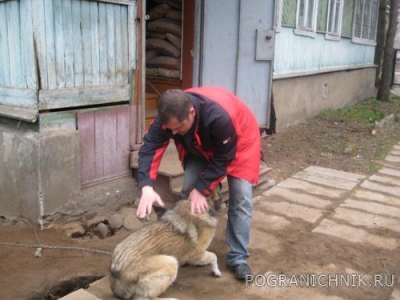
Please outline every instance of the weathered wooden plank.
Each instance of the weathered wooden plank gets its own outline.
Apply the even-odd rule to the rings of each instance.
[[[130,85],[123,85],[125,86],[107,87],[98,87],[78,88],[54,90],[41,90],[39,93],[39,106],[40,110],[57,109],[57,108],[74,107],[120,102],[129,101]]]
[[[72,27],[72,7],[71,0],[62,0],[62,11],[63,25],[64,47],[65,74],[65,87],[74,87],[75,83],[73,61],[74,57],[73,48],[73,41],[74,37]]]
[[[31,89],[24,89],[12,88],[0,87],[0,104],[14,106],[18,106],[28,108],[37,108],[37,90]]]
[[[35,123],[38,117],[39,113],[37,109],[25,108],[12,106],[2,105],[0,103],[0,116],[2,116],[15,119],[24,121],[32,123]]]
[[[54,37],[55,35],[54,30],[54,25],[53,18],[54,20],[53,11],[53,0],[44,0],[45,18],[46,42],[46,55],[47,63],[48,85],[48,89],[54,89],[57,87],[57,83],[56,76],[57,76],[56,69],[55,46],[55,41]]]
[[[100,178],[104,176],[104,142],[105,144],[104,137],[104,117],[103,117],[107,112],[104,111],[102,112],[95,113],[95,132],[94,136],[95,142],[95,150],[94,154],[95,160],[95,174],[96,178]]]
[[[8,34],[6,18],[6,7],[5,3],[1,3],[0,6],[0,62],[2,67],[0,69],[0,84],[9,87],[10,85],[10,63],[8,43]]]
[[[100,84],[103,85],[107,85],[108,83],[107,75],[108,65],[107,60],[108,62],[107,43],[107,28],[106,21],[107,23],[106,16],[106,4],[102,3],[99,3],[99,58],[102,63],[100,65],[99,72]]]
[[[25,87],[25,80],[24,75],[25,73],[22,69],[21,41],[21,37],[19,13],[19,1],[11,1],[6,4],[8,27],[7,27],[9,35],[10,67],[11,83],[12,87],[21,88]]]
[[[99,54],[99,34],[98,29],[99,31],[98,12],[98,3],[94,2],[90,2],[90,11],[91,33],[92,55],[92,67],[93,81],[93,85],[99,85],[100,83],[100,75],[99,71],[100,67]]]
[[[45,26],[44,13],[44,5],[43,0],[31,0],[32,15],[33,29],[34,33],[37,56],[39,69],[39,84],[40,88],[44,89],[48,89],[48,74],[47,69],[46,46]]]
[[[122,62],[122,33],[121,10],[119,5],[115,5],[114,10],[114,14],[115,42],[115,78],[116,84],[121,84],[123,83],[122,72],[122,67],[123,69]]]
[[[117,111],[117,133],[116,137],[117,149],[117,157],[116,168],[117,166],[116,172],[119,174],[130,171],[129,163],[129,155],[130,151],[129,144],[129,139],[126,137],[129,137],[130,121],[130,107],[120,107],[116,109]]]
[[[6,2],[6,18],[7,22],[8,40],[8,49],[10,57],[10,83],[11,87],[18,87],[17,82],[17,77],[19,66],[18,59],[19,59],[18,55],[17,50],[16,40],[19,40],[19,33],[15,30],[18,29],[19,30],[19,23],[16,29],[15,26],[15,18],[14,14],[15,14],[14,10],[13,5],[15,1],[10,2]]]
[[[20,0],[20,9],[21,31],[21,39],[25,45],[23,50],[21,53],[22,67],[22,71],[25,75],[24,76],[25,85],[22,87],[32,89],[37,89],[36,80],[36,71],[34,51],[33,36],[32,24],[31,5],[31,0]],[[1,58],[0,63],[1,65]]]
[[[65,70],[64,47],[64,32],[63,28],[62,7],[62,0],[54,0],[53,3],[54,22],[55,32],[55,49],[56,57],[55,55],[56,61],[56,76],[57,88],[61,88],[65,87]]]
[[[114,17],[114,5],[110,4],[106,4],[106,9],[107,15],[106,13],[107,25],[107,36],[108,64],[108,68],[107,77],[109,85],[111,85],[115,84],[115,40]]]
[[[84,85],[88,86],[92,85],[93,80],[92,69],[92,49],[91,42],[90,11],[90,5],[89,1],[83,0],[81,3],[81,15],[83,51],[83,63]]]
[[[103,113],[104,115],[104,122],[106,126],[104,126],[104,157],[103,155],[104,163],[104,175],[112,175],[116,173],[117,139],[116,141],[117,121],[117,116],[116,109],[112,109]]]
[[[73,40],[74,62],[74,77],[75,81],[74,86],[77,87],[83,87],[83,55],[82,44],[81,21],[81,0],[74,0],[72,3],[72,13],[73,35]]]
[[[126,7],[121,7],[121,21],[122,25],[121,32],[121,47],[122,55],[121,53],[122,65],[122,77],[123,79],[122,84],[128,84],[129,68],[128,52],[129,48],[128,31],[128,8]],[[136,41],[134,41],[134,44],[136,44]]]
[[[132,6],[128,6],[128,22],[129,26],[128,29],[128,33],[129,39],[128,37],[129,45],[129,54],[128,52],[129,58],[129,68],[130,70],[138,68],[137,67],[137,51],[136,47],[137,29],[136,23],[137,7],[136,5]]]
[[[76,117],[76,113],[68,112],[53,112],[49,113],[41,113],[39,118],[40,128],[41,130],[54,129],[66,128],[75,129],[77,128]]]
[[[94,179],[96,174],[95,169],[96,165],[95,148],[95,113],[83,113],[77,115],[77,126],[80,133],[81,162],[81,180],[82,184],[86,183]]]
[[[95,0],[95,1],[107,3],[112,3],[122,5],[120,4],[131,6],[131,5],[135,5],[135,2],[137,1],[127,0]]]

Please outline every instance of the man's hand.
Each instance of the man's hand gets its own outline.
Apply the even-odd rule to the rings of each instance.
[[[152,210],[152,204],[156,202],[159,206],[164,207],[164,204],[159,195],[154,191],[153,187],[149,186],[144,186],[142,189],[142,195],[137,209],[137,213],[136,213],[139,219],[143,219],[146,215],[146,214],[150,214]]]
[[[191,203],[191,214],[194,215],[195,213],[202,214],[208,211],[209,209],[207,201],[205,197],[199,192],[195,189],[193,189],[193,190],[189,195],[189,200]]]

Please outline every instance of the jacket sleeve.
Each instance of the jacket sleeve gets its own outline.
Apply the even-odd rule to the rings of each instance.
[[[231,119],[229,118],[216,118],[209,126],[210,133],[215,147],[213,154],[209,160],[209,163],[203,171],[194,186],[197,190],[205,196],[210,195],[215,188],[223,179],[227,175],[228,167],[235,158],[237,150],[237,145],[238,139],[237,134]]]
[[[154,186],[157,177],[159,166],[161,162],[162,157],[169,143],[170,136],[164,128],[160,120],[157,115],[154,121],[150,126],[143,139],[144,143],[141,147],[139,151],[139,159],[138,180],[140,189],[144,186]]]

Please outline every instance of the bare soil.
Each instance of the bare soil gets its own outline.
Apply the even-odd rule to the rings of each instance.
[[[345,120],[316,117],[290,128],[281,130],[276,134],[263,139],[263,151],[268,166],[272,168],[270,178],[278,183],[293,174],[310,165],[316,165],[360,174],[371,175],[379,168],[379,163],[395,144],[400,141],[400,127],[398,122],[372,133],[373,125]],[[35,248],[0,247],[0,299],[44,299],[43,295],[61,281],[82,276],[107,276],[110,256],[75,251],[55,250],[43,250],[41,257],[34,257]],[[42,231],[34,227],[41,242],[48,245],[68,245],[112,251],[117,243],[130,233],[121,229],[113,236],[103,240],[97,239],[74,239],[67,237],[61,230],[51,229]],[[11,225],[0,222],[0,242],[37,244],[33,228],[25,223],[21,222]],[[295,265],[302,262],[288,260],[294,252],[306,250],[301,247],[310,247],[300,243],[294,248],[290,246],[302,238],[301,230],[305,225],[299,223],[299,232],[278,232],[277,234],[287,236],[287,252],[282,255],[283,262],[271,261],[270,264]],[[241,284],[219,287],[220,293],[204,297],[210,290],[211,279],[205,279],[202,299],[226,299],[225,290],[229,295],[243,288]],[[218,254],[222,272],[227,271],[224,267],[224,254],[227,248],[224,242],[224,224],[222,224],[211,249]],[[185,278],[205,273],[196,269],[183,268],[174,289],[186,288],[189,292],[192,288],[185,285]],[[399,101],[381,104],[376,108],[388,114],[400,112]],[[356,248],[349,253],[359,265],[369,264],[365,261],[358,261],[357,254],[364,250]],[[345,253],[333,250],[330,254],[332,261],[340,261]],[[254,262],[259,262],[263,259],[272,259],[254,251]],[[353,294],[354,299],[362,299],[366,294]],[[317,241],[328,251],[330,246],[321,241]],[[266,299],[255,294],[248,299]],[[319,255],[311,249],[306,249],[310,255]],[[261,241],[265,238],[261,235],[253,239]],[[305,260],[311,258],[303,256]],[[49,297],[46,299],[58,299]]]

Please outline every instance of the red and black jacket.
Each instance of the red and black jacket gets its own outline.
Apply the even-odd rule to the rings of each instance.
[[[201,87],[185,90],[189,93],[196,112],[196,116],[192,130],[187,134],[193,134],[193,146],[209,163],[194,186],[203,195],[208,196],[220,181],[227,175],[244,179],[254,184],[258,183],[260,159],[260,135],[256,119],[250,109],[233,94],[220,87]],[[165,128],[157,116],[144,137],[144,143],[139,152],[139,188],[147,185],[153,186],[157,177],[158,170],[163,154],[169,143],[170,139],[174,139],[181,162],[185,165],[185,160],[191,150],[185,144],[183,136],[172,134],[171,130]]]

